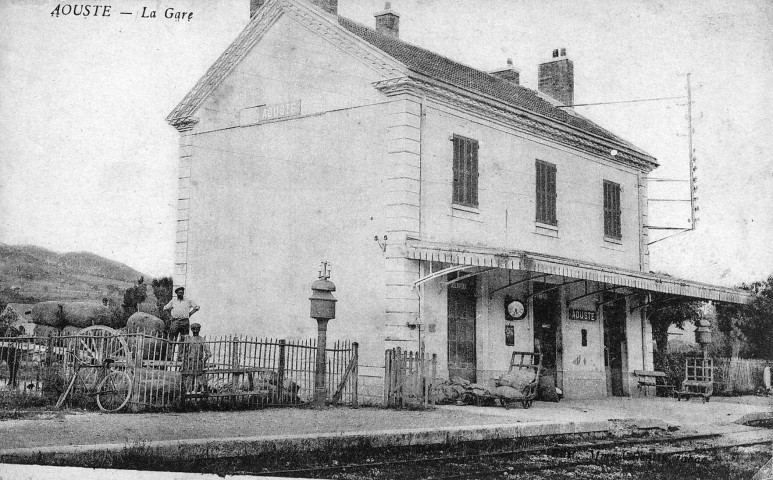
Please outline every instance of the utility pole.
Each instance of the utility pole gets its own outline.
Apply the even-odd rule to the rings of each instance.
[[[697,189],[695,185],[696,177],[695,179],[694,173],[696,169],[693,147],[692,103],[691,94],[691,80],[690,82],[691,73],[687,73],[686,77],[687,85],[687,103],[688,111],[687,115],[688,125],[689,169],[689,179],[690,201],[691,212],[690,223],[690,230],[695,230],[696,226],[696,217],[695,213],[697,209],[695,193]]]

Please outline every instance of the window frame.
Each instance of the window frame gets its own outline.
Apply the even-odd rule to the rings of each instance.
[[[535,222],[556,227],[558,226],[557,209],[557,165],[539,159],[535,159]]]
[[[452,204],[477,209],[479,206],[479,142],[474,139],[455,134],[451,137],[453,153],[452,194]]]
[[[603,180],[603,213],[604,235],[605,239],[612,239],[618,241],[622,241],[622,210],[621,205],[622,193],[622,188],[620,184],[609,180]]]

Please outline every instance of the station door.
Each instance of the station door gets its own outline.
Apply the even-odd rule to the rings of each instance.
[[[476,286],[475,277],[467,279],[448,285],[448,363],[449,377],[459,376],[472,382],[476,382],[476,351],[475,347],[476,315]]]

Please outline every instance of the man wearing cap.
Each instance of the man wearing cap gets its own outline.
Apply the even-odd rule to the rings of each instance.
[[[199,335],[201,329],[201,325],[197,323],[193,323],[189,326],[193,336],[186,336],[183,343],[182,368],[182,374],[185,381],[186,392],[190,393],[207,391],[207,381],[205,373],[205,366],[207,361],[211,356],[211,352],[203,337]]]
[[[163,309],[165,311],[171,310],[171,323],[169,331],[170,338],[175,338],[177,335],[188,336],[189,332],[189,320],[190,316],[197,312],[201,308],[189,299],[184,298],[184,287],[179,287],[174,290],[177,297],[172,299]]]

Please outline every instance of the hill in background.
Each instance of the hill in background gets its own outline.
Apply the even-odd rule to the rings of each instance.
[[[13,303],[33,303],[46,300],[75,301],[91,301],[98,302],[105,297],[112,299],[118,305],[122,303],[124,291],[135,284],[140,277],[144,277],[146,284],[150,283],[151,278],[124,264],[87,252],[78,252],[58,253],[40,247],[28,245],[8,245],[0,243],[0,304]],[[152,297],[152,289],[148,288],[149,301],[155,301]]]

